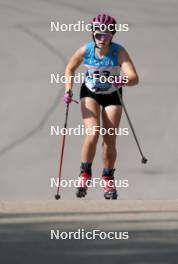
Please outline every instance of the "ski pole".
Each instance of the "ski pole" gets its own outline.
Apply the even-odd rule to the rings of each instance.
[[[142,151],[139,143],[134,129],[130,118],[125,105],[122,99],[122,97],[119,90],[118,89],[118,94],[121,104],[122,105],[127,118],[129,124],[133,134],[135,140],[140,153],[142,158],[141,162],[144,164],[148,163],[147,162],[147,160],[143,154],[143,152]]]
[[[65,141],[66,137],[65,136],[67,135],[63,134],[65,135],[62,135],[62,139],[61,152],[59,163],[59,168],[58,175],[57,180],[58,178],[57,184],[58,184],[57,188],[57,192],[55,196],[55,199],[58,200],[62,197],[59,194],[60,186],[61,174],[62,170],[62,166],[64,154]],[[67,104],[66,107],[65,120],[64,127],[66,130],[67,126],[68,117],[69,109],[69,104]],[[73,99],[72,100],[72,101],[78,104],[79,102]]]

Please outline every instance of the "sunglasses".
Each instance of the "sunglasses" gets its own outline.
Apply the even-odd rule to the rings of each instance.
[[[95,39],[99,40],[103,40],[101,39],[106,40],[110,40],[112,37],[112,35],[108,33],[95,33],[94,35]]]

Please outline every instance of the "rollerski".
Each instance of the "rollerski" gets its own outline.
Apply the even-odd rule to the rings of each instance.
[[[114,184],[114,176],[102,176],[102,178],[104,182],[104,198],[108,200],[110,199],[112,200],[116,200],[118,196],[117,191]]]
[[[86,196],[87,194],[88,185],[89,185],[91,178],[91,174],[90,174],[86,171],[81,171],[79,178],[79,187],[77,189],[76,195],[78,198],[82,198]]]

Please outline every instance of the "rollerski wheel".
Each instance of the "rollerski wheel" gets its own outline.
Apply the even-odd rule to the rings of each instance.
[[[76,195],[78,198],[82,198],[86,196],[87,192],[87,189],[85,188],[78,188],[76,194]]]
[[[104,194],[104,198],[107,200],[117,200],[118,194],[117,196],[117,191],[116,190],[112,190],[112,191],[105,192]]]

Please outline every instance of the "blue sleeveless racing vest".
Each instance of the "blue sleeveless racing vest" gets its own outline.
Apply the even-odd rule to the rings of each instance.
[[[88,89],[95,93],[109,94],[117,90],[118,90],[118,88],[113,86],[112,83],[112,77],[121,75],[120,74],[120,67],[118,55],[119,54],[119,50],[122,46],[118,44],[114,43],[111,43],[108,53],[102,58],[99,58],[95,52],[95,43],[93,42],[88,42],[85,47],[84,66],[88,67],[87,68],[87,71],[85,77],[85,85],[86,85]]]

